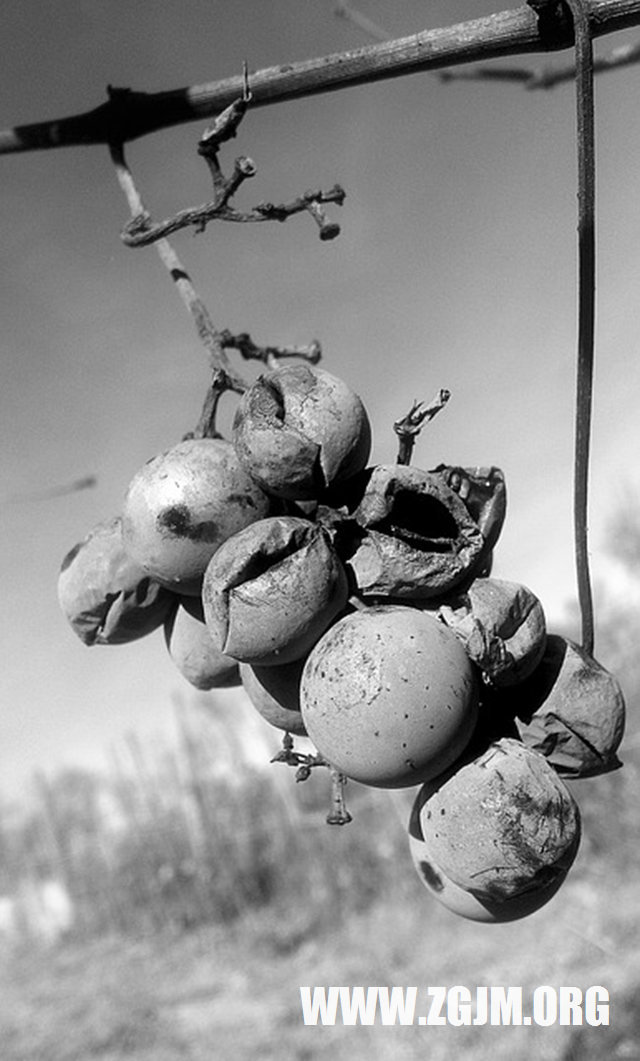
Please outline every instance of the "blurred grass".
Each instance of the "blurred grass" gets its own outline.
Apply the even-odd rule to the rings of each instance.
[[[634,709],[640,684],[634,653],[631,665],[616,659],[629,706],[629,728],[622,750],[623,770],[571,785],[583,813],[583,847],[565,885],[547,907],[523,921],[491,927],[461,920],[435,904],[413,870],[397,804],[385,793],[350,784],[347,791],[354,822],[343,829],[325,826],[329,793],[326,772],[298,786],[285,766],[258,767],[245,752],[256,719],[248,705],[205,712],[200,702],[183,711],[177,748],[141,748],[133,738],[108,779],[75,774],[39,782],[40,802],[25,820],[2,829],[4,887],[21,863],[40,875],[63,873],[79,915],[72,935],[50,948],[25,940],[0,954],[0,1061],[154,1061],[251,1059],[440,1061],[453,1056],[482,1061],[587,1061],[640,1059],[640,901],[637,818],[640,789],[640,734]],[[299,985],[416,985],[423,1000],[429,985],[522,985],[526,997],[540,984],[608,987],[613,1001],[610,1027],[303,1027],[299,999]]]
[[[460,921],[433,903],[418,882],[398,896],[391,888],[364,912],[328,914],[321,931],[311,931],[291,948],[287,918],[204,926],[193,932],[153,934],[135,939],[108,937],[62,945],[52,951],[25,950],[3,965],[0,976],[2,1061],[81,1061],[85,1059],[156,1061],[227,1059],[385,1058],[439,1061],[452,1056],[517,1060],[629,1058],[639,1057],[640,1025],[636,999],[640,982],[639,897],[637,882],[608,875],[601,864],[582,857],[566,885],[548,907],[524,921],[510,925],[486,926]],[[539,984],[605,984],[614,998],[610,1028],[303,1027],[300,1014],[299,984],[416,984],[424,994],[429,984],[522,984],[526,993]],[[414,884],[410,865],[397,866]]]

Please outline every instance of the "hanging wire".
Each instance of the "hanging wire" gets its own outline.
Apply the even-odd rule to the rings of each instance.
[[[581,618],[582,647],[592,656],[594,648],[594,614],[588,550],[588,487],[594,363],[596,262],[595,239],[595,137],[593,59],[592,37],[587,4],[582,0],[566,0],[573,17],[575,41],[578,169],[578,342],[576,392],[574,465],[574,542],[578,595]]]

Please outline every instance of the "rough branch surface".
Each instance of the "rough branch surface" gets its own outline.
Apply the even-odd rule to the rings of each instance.
[[[518,8],[445,28],[419,32],[410,36],[323,57],[264,69],[251,74],[253,106],[261,106],[393,77],[518,54],[548,51],[566,47],[571,42],[541,40],[535,14],[526,4]],[[123,90],[115,92],[108,102],[87,113],[59,120],[15,127],[0,133],[0,153],[85,144],[125,142],[164,128],[217,114],[243,92],[243,77],[239,76],[216,82],[153,94]],[[640,0],[591,0],[589,11],[592,35],[596,37],[640,25]]]

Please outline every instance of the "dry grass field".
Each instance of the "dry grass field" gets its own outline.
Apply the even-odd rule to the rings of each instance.
[[[105,791],[91,777],[58,778],[41,787],[41,808],[13,833],[4,825],[1,832],[5,892],[8,872],[22,860],[66,877],[77,915],[72,931],[51,944],[6,940],[0,951],[0,1061],[640,1061],[640,861],[638,857],[637,809],[640,797],[640,736],[635,707],[640,679],[636,658],[638,620],[615,623],[615,643],[603,640],[611,665],[622,676],[629,710],[622,771],[570,784],[583,812],[582,848],[564,886],[548,905],[529,918],[493,927],[459,919],[433,901],[414,872],[396,804],[387,793],[349,785],[349,804],[355,820],[345,828],[328,828],[326,776],[296,786],[286,766],[264,770],[241,759],[251,715],[235,711],[201,727],[193,718],[184,727],[182,747],[155,760],[134,744],[134,775],[120,768]],[[535,987],[603,985],[611,993],[610,1025],[594,1026],[304,1026],[300,1003],[300,985],[393,985],[418,987],[417,1014],[426,1012],[427,987],[522,985],[525,1009]],[[106,823],[95,794],[113,797]],[[217,770],[221,762],[234,761],[232,773]],[[119,806],[119,828],[114,830],[113,805]]]
[[[307,908],[308,894],[287,895],[287,902],[250,909],[230,923],[125,936],[121,934],[60,942],[54,947],[24,947],[2,957],[0,976],[0,1035],[2,1061],[162,1061],[226,1059],[358,1059],[392,1057],[401,1061],[438,1061],[453,1056],[473,1059],[563,1061],[640,1058],[640,890],[630,857],[625,870],[614,867],[625,862],[613,836],[608,851],[590,843],[587,813],[587,841],[566,885],[547,907],[526,920],[509,925],[486,926],[460,920],[434,904],[413,873],[408,857],[394,851],[395,873],[386,875],[381,893],[363,911],[353,907],[348,896],[335,894],[321,917]],[[418,985],[419,995],[430,985],[522,985],[526,996],[536,985],[605,985],[612,995],[611,1022],[608,1027],[402,1027],[398,1026],[304,1027],[301,1016],[299,985]],[[346,864],[355,847],[346,830],[333,830],[322,855]]]

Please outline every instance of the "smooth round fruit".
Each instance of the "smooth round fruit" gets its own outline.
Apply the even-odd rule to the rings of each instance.
[[[475,580],[456,601],[440,606],[439,615],[460,640],[471,659],[496,686],[509,686],[519,684],[533,672],[544,654],[546,642],[546,623],[543,609],[539,600],[526,586],[488,577]]]
[[[75,633],[87,645],[124,644],[143,637],[161,625],[175,606],[175,598],[156,581],[152,580],[144,569],[129,556],[123,545],[120,516],[96,525],[84,539],[73,547],[63,559],[57,587],[60,606]]]
[[[333,483],[348,479],[366,466],[371,446],[370,424],[362,401],[342,380],[321,369],[302,364],[296,364],[262,374],[242,396],[236,412],[233,428],[233,441],[240,460],[245,469],[268,493],[291,500],[314,499]]]
[[[200,438],[184,441],[148,461],[133,478],[127,491],[122,514],[123,538],[127,551],[156,581],[184,595],[198,595],[207,564],[220,545],[236,532],[270,513],[271,503],[264,493],[242,468],[230,443],[219,439]]]
[[[306,736],[306,731],[300,709],[300,699],[299,695],[301,675],[306,660],[302,659],[283,666],[253,667],[248,664],[240,664],[240,674],[243,686],[252,704],[267,722],[277,728],[298,736]]]
[[[349,778],[378,787],[408,787],[440,774],[457,759],[471,738],[477,717],[477,685],[472,665],[456,637],[431,615],[413,608],[401,606],[374,606],[348,615],[331,627],[311,652],[303,672],[300,695],[302,715],[309,737],[328,761]]]
[[[412,818],[414,834],[423,839],[430,864],[456,885],[484,904],[498,904],[549,890],[563,881],[576,855],[580,837],[580,815],[575,799],[544,757],[515,740],[502,738],[489,746],[482,754],[425,785],[419,794]]]
[[[258,521],[230,538],[212,558],[205,573],[202,591],[205,618],[212,637],[220,650],[239,661],[260,665],[278,665],[298,659],[306,654],[346,604],[348,592],[346,573],[332,545],[329,533],[320,525],[298,517],[280,516]]]
[[[199,690],[206,690],[236,686],[241,683],[237,661],[220,652],[214,643],[204,620],[202,604],[198,598],[183,597],[164,624],[165,641],[170,656],[180,672],[189,683]]]

